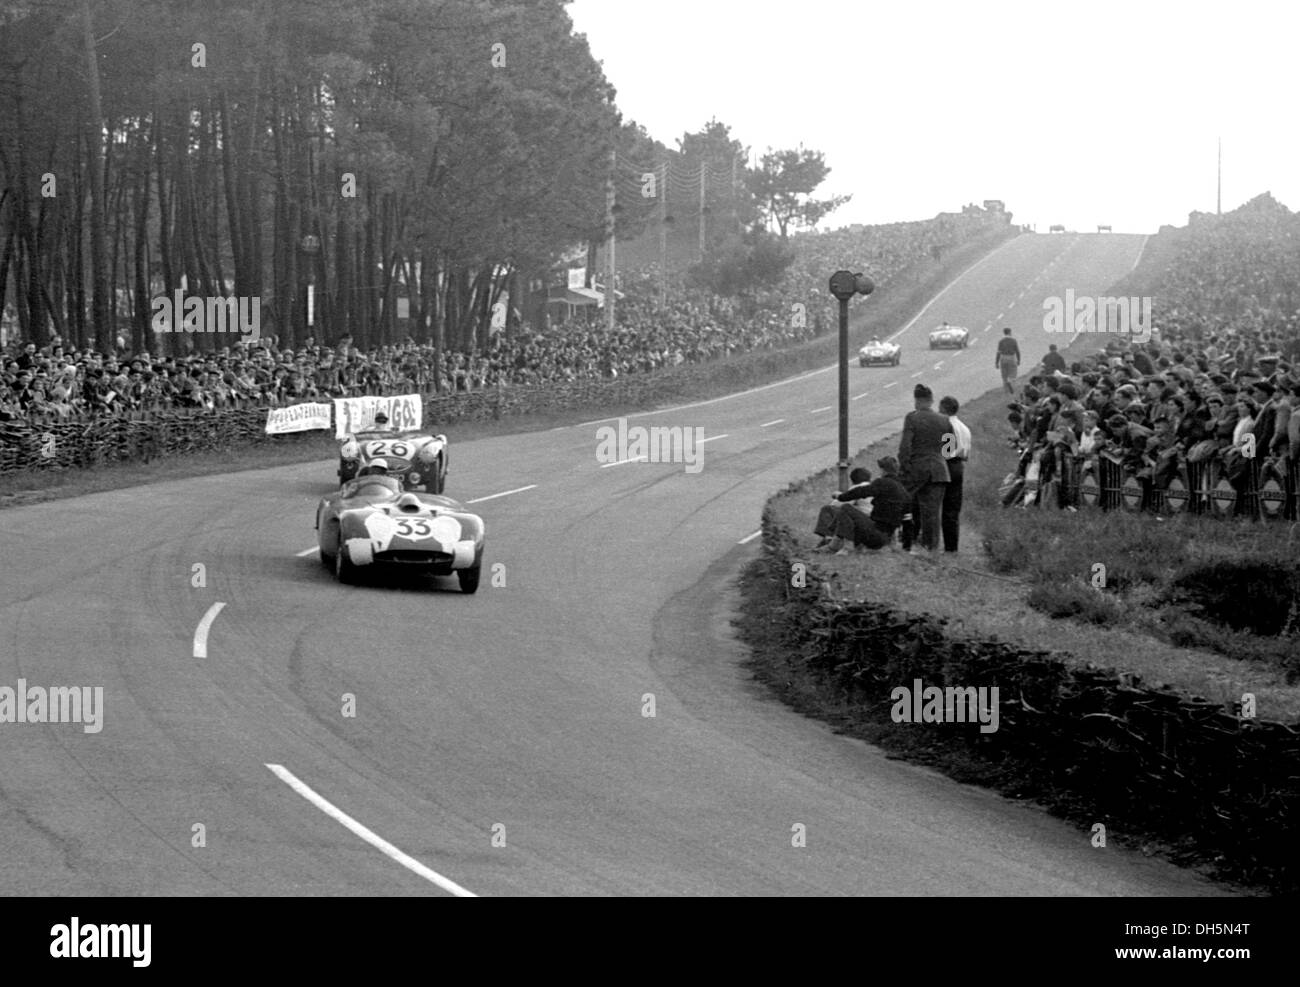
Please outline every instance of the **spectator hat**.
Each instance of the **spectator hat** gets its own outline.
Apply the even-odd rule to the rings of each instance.
[[[1260,391],[1270,397],[1274,394],[1276,389],[1274,385],[1264,380],[1255,381],[1251,386],[1252,389]]]
[[[918,383],[914,388],[913,397],[918,400],[925,399],[931,399],[934,395],[930,388],[923,384]]]
[[[892,456],[885,456],[877,461],[878,468],[887,474],[897,474],[900,469],[898,460]]]

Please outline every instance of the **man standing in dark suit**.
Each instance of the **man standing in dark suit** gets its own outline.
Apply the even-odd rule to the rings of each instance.
[[[898,458],[904,472],[905,486],[913,497],[920,544],[925,549],[935,551],[940,547],[941,517],[944,493],[950,478],[947,462],[943,453],[946,440],[950,447],[954,440],[952,427],[947,417],[934,411],[932,390],[919,382],[914,389],[915,409],[905,417]]]

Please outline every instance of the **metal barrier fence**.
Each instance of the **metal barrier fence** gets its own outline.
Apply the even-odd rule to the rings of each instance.
[[[1300,459],[1250,460],[1240,476],[1230,477],[1219,459],[1191,464],[1183,460],[1159,474],[1159,479],[1139,475],[1139,471],[1103,455],[1079,457],[1064,451],[1046,454],[1051,464],[1047,478],[1055,481],[1055,496],[1051,505],[1061,508],[1147,511],[1170,517],[1185,512],[1189,514],[1291,521],[1300,520]],[[1026,480],[1025,493],[1046,488],[1046,480]],[[1029,498],[1034,505],[1044,504],[1044,497]]]

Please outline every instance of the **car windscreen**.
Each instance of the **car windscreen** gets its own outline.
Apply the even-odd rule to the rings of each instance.
[[[392,477],[375,475],[370,475],[351,481],[342,488],[342,495],[345,499],[360,498],[386,498],[393,494],[401,493],[402,488],[400,482]]]

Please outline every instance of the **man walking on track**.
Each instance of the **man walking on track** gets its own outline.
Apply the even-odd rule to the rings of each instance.
[[[1017,342],[1011,335],[1012,331],[1010,327],[1005,327],[1003,331],[1003,337],[999,340],[995,356],[995,367],[1000,369],[1007,394],[1014,394],[1014,383],[1021,360],[1021,356]]]
[[[952,428],[948,418],[934,411],[932,390],[919,382],[914,389],[915,409],[905,417],[898,458],[904,473],[904,484],[913,498],[920,546],[933,552],[939,548],[943,499],[950,475],[943,452],[946,441],[951,446]]]

